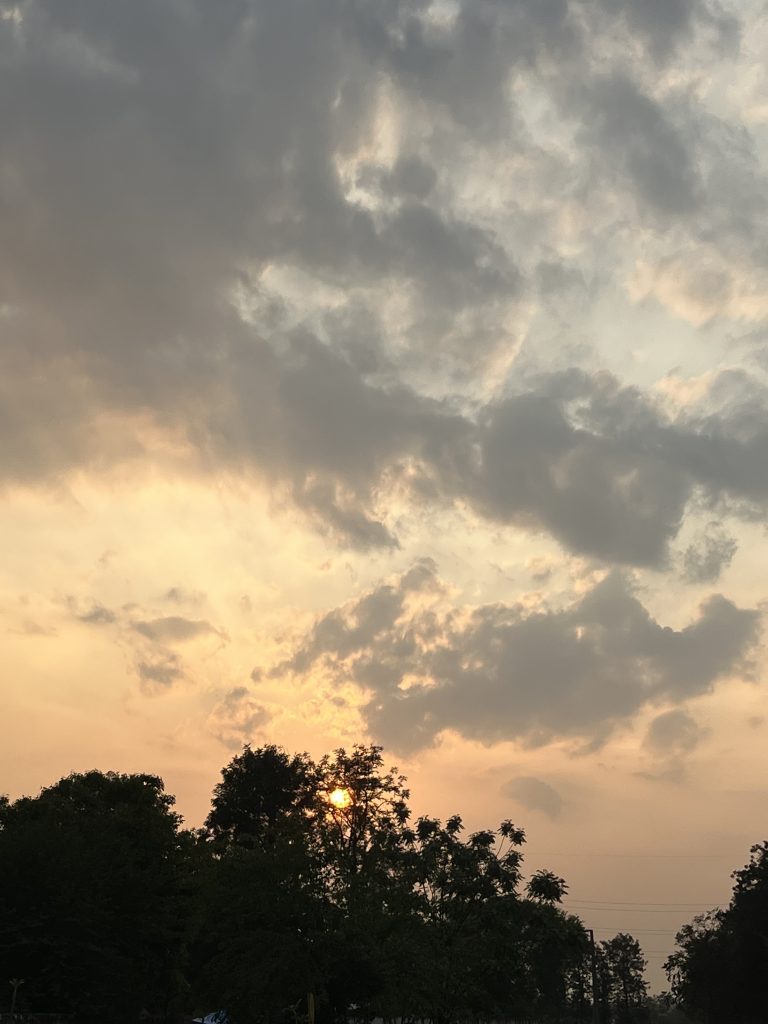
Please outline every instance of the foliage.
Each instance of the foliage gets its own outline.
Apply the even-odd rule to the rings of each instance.
[[[232,1019],[243,1022],[261,1019],[279,1019],[285,1008],[301,1001],[312,988],[319,971],[310,937],[322,930],[319,913],[310,895],[293,882],[302,868],[297,858],[287,859],[247,845],[234,845],[221,854],[203,864],[198,878],[198,916],[190,955],[193,972],[193,988],[196,1001],[209,1008],[226,1006]]]
[[[32,799],[26,797],[0,807],[0,978],[22,978],[25,983],[19,991],[19,1003],[42,1011],[75,1012],[81,1020],[136,1020],[140,1011],[168,1012],[183,991],[182,969],[185,927],[185,859],[189,844],[159,777],[93,772],[69,776]]]
[[[726,1020],[731,1024],[757,1024],[768,1019],[768,842],[752,846],[749,864],[735,872],[732,898],[727,908],[700,915],[681,929],[676,938],[677,949],[668,960],[666,966],[676,1001],[695,1020],[704,1022]]]
[[[664,992],[656,996],[647,997],[645,1005],[645,1009],[647,1024],[691,1024],[690,1018],[675,1004],[674,997],[671,992]]]
[[[322,758],[318,767],[318,789],[313,834],[318,870],[323,876],[329,897],[342,907],[360,899],[364,891],[389,886],[402,848],[405,827],[410,815],[408,804],[409,793],[404,779],[395,768],[385,770],[380,746],[356,745],[349,753],[342,748]],[[343,793],[346,802],[336,807],[330,798],[333,793]]]
[[[530,879],[526,887],[527,893],[530,898],[544,903],[553,904],[560,903],[568,891],[568,887],[564,879],[547,870],[538,870]]]
[[[446,1024],[516,1018],[584,1024],[592,1019],[590,945],[583,923],[560,908],[568,886],[557,874],[542,870],[523,880],[524,831],[509,822],[467,834],[458,814],[443,821],[426,815],[412,822],[406,779],[384,763],[380,746],[336,750],[318,761],[270,745],[244,749],[224,767],[205,825],[195,836],[185,833],[159,778],[93,773],[64,779],[34,799],[0,800],[0,972],[24,979],[23,998],[30,1009],[74,1012],[80,1020],[136,1021],[141,1013],[171,1021],[179,1007],[199,1013],[225,1007],[232,1024],[304,1024],[313,1009],[317,1024],[396,1018]],[[642,953],[632,936],[620,935],[598,947],[598,975],[603,1024],[637,1021],[645,997]],[[757,867],[741,879],[740,913],[746,914],[760,881]]]
[[[603,983],[602,987],[603,999],[609,1009],[610,1019],[620,1024],[631,1024],[645,1019],[643,1010],[647,989],[644,974],[647,964],[638,941],[629,934],[619,933],[613,938],[600,943]]]
[[[214,790],[211,810],[205,822],[205,836],[224,844],[233,842],[265,846],[275,842],[278,836],[289,830],[303,832],[303,817],[314,804],[317,788],[316,768],[306,754],[290,756],[280,747],[268,745],[254,751],[248,745],[222,771],[222,780]]]

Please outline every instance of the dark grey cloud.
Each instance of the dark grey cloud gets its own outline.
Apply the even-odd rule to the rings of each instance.
[[[568,383],[565,394],[547,393],[544,381],[538,389],[504,398],[487,409],[479,433],[479,459],[466,494],[487,516],[549,530],[570,549],[632,564],[657,564],[663,560],[667,541],[676,534],[693,482],[651,444],[661,425],[634,392],[615,387],[615,381],[586,378]]]
[[[426,558],[418,561],[393,584],[382,584],[358,600],[352,608],[335,609],[318,620],[304,643],[300,645],[290,659],[281,663],[272,670],[273,677],[288,672],[300,675],[322,659],[344,660],[369,649],[382,637],[389,638],[392,628],[404,613],[409,595],[440,590],[442,586],[437,575],[437,565],[432,559]],[[415,652],[415,644],[406,640],[397,647],[401,653]]]
[[[638,772],[640,777],[656,782],[680,783],[685,780],[687,773],[686,759],[700,744],[706,732],[684,708],[676,708],[659,715],[652,720],[647,730],[643,745],[648,754],[654,759],[655,765],[652,770]]]
[[[468,0],[442,21],[428,2],[184,1],[163,7],[145,0],[72,3],[21,0],[18,17],[0,19],[0,108],[4,150],[0,196],[0,482],[47,482],[77,468],[101,475],[116,465],[160,461],[169,472],[238,474],[268,482],[336,540],[362,549],[398,545],[387,507],[392,483],[421,501],[463,504],[492,520],[549,532],[573,551],[624,564],[663,566],[689,502],[725,503],[737,513],[764,517],[768,501],[768,427],[756,404],[751,421],[734,407],[669,421],[649,398],[607,376],[578,372],[531,381],[511,380],[490,399],[477,372],[511,343],[500,326],[532,292],[580,279],[534,239],[550,214],[519,215],[530,226],[517,239],[461,196],[456,172],[477,153],[492,161],[502,143],[519,159],[538,156],[510,89],[513,75],[532,75],[574,131],[573,170],[556,162],[560,194],[589,208],[607,186],[628,192],[659,228],[756,239],[750,216],[759,203],[761,177],[727,156],[734,148],[689,100],[661,103],[646,85],[650,65],[594,58],[600,46],[610,54],[616,18],[650,43],[655,63],[716,17],[705,4],[604,0],[598,5],[562,0]],[[357,185],[376,194],[374,204],[354,197],[344,164],[370,146],[382,88],[405,124],[390,168],[369,159]],[[295,300],[266,295],[266,268],[294,275],[307,295],[326,287],[353,296],[311,323]],[[450,360],[458,399],[438,401],[409,375],[414,365],[439,377]],[[393,298],[413,307],[399,334],[390,338]],[[244,317],[232,292],[257,311]],[[723,186],[749,178],[749,189]]]
[[[535,777],[524,776],[509,780],[502,788],[502,794],[513,799],[527,809],[540,812],[553,819],[559,817],[563,808],[563,800],[559,793],[549,784]]]
[[[150,659],[137,661],[136,669],[139,679],[145,692],[154,693],[167,689],[184,678],[185,674],[181,661],[175,653],[165,650],[161,650],[154,653]]]
[[[738,42],[739,24],[735,17],[726,13],[718,4],[711,4],[697,0],[600,0],[600,5],[606,13],[614,18],[623,18],[630,32],[644,41],[654,59],[660,62],[667,60],[678,46],[689,38],[696,27],[704,27],[714,32],[717,42],[726,50]]]
[[[88,624],[101,625],[109,625],[117,622],[117,616],[114,611],[100,604],[94,604],[91,609],[76,616],[80,621]]]
[[[671,420],[640,389],[623,386],[612,374],[575,370],[534,378],[526,388],[491,403],[482,410],[472,433],[457,433],[458,443],[440,449],[425,470],[442,494],[461,497],[486,517],[551,533],[570,550],[623,564],[665,566],[670,542],[676,536],[687,508],[694,501],[750,518],[764,518],[768,501],[768,404],[756,400],[721,408],[716,416],[694,409]],[[717,392],[720,378],[714,378],[713,391]]]
[[[245,744],[253,742],[272,718],[270,711],[256,699],[252,692],[247,687],[239,686],[229,690],[215,706],[208,718],[207,724],[210,732],[227,748],[234,751],[240,751]]]
[[[423,201],[435,187],[438,177],[436,169],[415,154],[399,157],[390,171],[384,173],[380,185],[385,191],[394,195],[404,195]]]
[[[736,539],[732,536],[718,523],[710,523],[686,549],[682,557],[683,576],[690,583],[708,583],[716,581],[723,570],[729,566],[735,556],[738,546]]]
[[[649,751],[658,756],[684,755],[693,751],[701,741],[704,731],[685,709],[677,708],[659,715],[649,725],[644,744]]]
[[[178,643],[194,639],[198,637],[212,634],[221,635],[221,631],[217,629],[205,620],[193,620],[178,616],[168,616],[150,620],[133,622],[131,628],[136,632],[150,640],[165,643]]]
[[[609,77],[592,83],[584,96],[585,112],[583,132],[585,141],[597,146],[609,159],[611,168],[627,177],[637,195],[650,209],[663,216],[683,216],[693,213],[701,200],[701,187],[691,147],[679,128],[673,123],[664,107],[645,93],[627,76],[617,72]]]
[[[626,577],[615,571],[569,606],[531,611],[519,605],[500,604],[437,611],[431,606],[407,601],[441,586],[433,563],[421,563],[395,583],[381,585],[351,605],[334,610],[319,620],[290,658],[273,669],[273,674],[303,674],[320,668],[339,681],[353,681],[370,694],[363,713],[373,737],[398,750],[414,750],[429,745],[445,729],[485,743],[516,739],[536,745],[564,737],[596,745],[643,708],[658,702],[679,702],[710,691],[718,679],[749,669],[747,659],[760,634],[760,615],[756,610],[739,608],[718,594],[703,603],[695,620],[678,631],[654,621]]]

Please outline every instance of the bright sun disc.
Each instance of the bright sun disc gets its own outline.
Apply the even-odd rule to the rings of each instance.
[[[351,795],[347,789],[338,788],[329,793],[329,800],[334,807],[341,809],[348,807],[351,803]]]

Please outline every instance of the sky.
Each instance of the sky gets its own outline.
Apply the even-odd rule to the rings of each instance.
[[[569,904],[601,938],[630,929],[646,948],[655,989],[676,927],[730,895],[730,874],[766,836],[768,701],[764,684],[768,498],[768,7],[758,0],[263,0],[0,0],[0,647],[0,792],[33,793],[71,771],[95,769],[160,773],[190,826],[202,823],[220,768],[246,744],[276,743],[316,755],[353,742],[377,742],[411,780],[414,813],[461,814],[472,829],[510,818],[528,832],[526,868],[551,867],[570,882]]]

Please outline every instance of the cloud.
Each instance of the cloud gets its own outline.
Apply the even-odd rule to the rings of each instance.
[[[208,622],[204,620],[192,620],[177,616],[168,616],[145,621],[139,621],[132,623],[131,627],[134,631],[151,640],[163,643],[182,643],[203,636],[211,634],[221,635],[219,631]]]
[[[644,742],[645,747],[654,754],[660,756],[683,755],[692,752],[702,739],[703,731],[693,718],[684,709],[674,709],[658,716],[650,723]]]
[[[608,379],[573,376],[572,380],[539,381],[539,391],[525,391],[494,403],[485,413],[479,433],[479,461],[463,483],[468,498],[488,517],[547,530],[571,550],[631,564],[659,564],[664,558],[667,541],[676,533],[690,492],[690,481],[644,441],[660,428],[652,413],[631,390],[624,391]],[[565,387],[570,393],[555,393]]]
[[[726,402],[719,397],[728,374],[716,375],[700,405],[669,418],[655,401],[636,387],[627,387],[606,371],[591,373],[576,368],[534,377],[527,385],[485,406],[473,431],[437,454],[427,472],[438,480],[442,493],[460,496],[485,517],[551,533],[569,550],[622,564],[665,566],[670,542],[676,535],[689,505],[700,494],[713,506],[724,503],[732,513],[764,518],[768,493],[768,421],[764,416],[765,396],[743,375],[729,385],[732,393]],[[708,412],[708,403],[721,403],[717,414]]]
[[[197,590],[191,590],[183,587],[173,586],[165,593],[164,598],[167,602],[177,605],[187,605],[198,606],[205,603],[206,597],[205,593]]]
[[[260,703],[246,687],[240,686],[229,690],[209,714],[207,725],[212,734],[230,750],[240,750],[244,745],[253,741],[261,732],[271,719],[272,715],[266,707]]]
[[[277,665],[271,672],[274,677],[286,672],[301,673],[312,667],[316,662],[327,657],[341,661],[370,649],[378,640],[388,637],[393,627],[405,612],[410,596],[442,590],[437,574],[437,566],[433,559],[425,558],[417,562],[393,584],[381,584],[349,607],[334,610],[319,619],[305,640],[296,650],[291,658]],[[414,650],[410,645],[400,650]]]
[[[138,619],[133,617],[136,613],[136,605],[124,605],[118,613],[95,601],[87,612],[78,612],[75,598],[69,598],[68,602],[78,620],[86,624],[112,628],[116,642],[123,644],[128,648],[135,673],[144,692],[148,695],[155,695],[188,677],[188,670],[180,655],[172,648],[212,635],[225,644],[229,639],[227,633],[206,620],[192,619],[177,615]],[[199,596],[174,589],[165,595],[165,600],[175,603],[198,603]]]
[[[686,759],[700,744],[706,732],[687,711],[680,707],[660,714],[652,720],[647,730],[643,745],[645,749],[654,759],[656,763],[652,770],[637,772],[639,776],[648,780],[675,783],[682,783],[687,775]]]
[[[664,106],[643,92],[637,84],[624,74],[617,72],[603,79],[597,78],[584,95],[585,108],[593,116],[584,118],[585,125],[582,130],[586,140],[599,147],[614,169],[624,176],[635,193],[655,215],[685,217],[695,212],[700,201],[701,186],[689,145],[669,117]]]
[[[114,611],[100,604],[94,604],[92,608],[88,611],[77,615],[78,620],[88,624],[99,625],[108,625],[113,624],[117,621],[117,617]]]
[[[434,188],[437,182],[438,177],[436,169],[414,154],[399,156],[391,169],[383,174],[381,187],[393,195],[404,195],[422,200],[426,198]]]
[[[272,675],[324,673],[338,684],[355,682],[368,697],[362,713],[373,737],[396,750],[413,751],[430,745],[447,729],[486,744],[515,739],[534,746],[564,738],[597,746],[643,708],[662,702],[679,702],[710,691],[718,680],[748,669],[747,659],[759,636],[760,616],[756,610],[739,608],[718,594],[702,603],[697,618],[679,631],[657,623],[638,599],[630,579],[615,571],[570,604],[560,607],[495,604],[464,608],[447,607],[435,564],[421,563],[394,582],[381,584],[360,598],[321,617],[288,659],[272,668]]]
[[[559,817],[563,808],[563,802],[561,797],[555,789],[547,783],[535,777],[517,777],[507,782],[502,788],[502,794],[515,800],[529,810],[538,811],[553,819]]]
[[[723,570],[730,565],[738,548],[737,541],[717,523],[710,523],[707,527],[685,550],[682,561],[684,578],[690,583],[708,583],[716,581]]]
[[[672,46],[690,31],[696,5],[690,0],[622,0],[601,0],[602,7],[608,12],[625,17],[631,27],[640,31],[651,41],[654,46],[666,50]]]
[[[145,693],[152,694],[167,689],[175,683],[183,679],[185,674],[179,657],[173,652],[161,649],[156,649],[148,660],[138,660],[136,667],[137,673]]]
[[[56,629],[42,625],[34,620],[28,619],[15,628],[10,628],[9,632],[17,635],[35,637],[53,637],[57,635]]]
[[[173,649],[175,645],[185,644],[203,637],[214,636],[225,642],[229,639],[226,633],[205,620],[193,620],[178,616],[167,616],[152,619],[127,622],[126,633],[129,645],[132,649],[135,669],[144,692],[149,695],[154,695],[189,677],[189,669],[178,653]]]
[[[582,368],[526,380],[511,368],[539,287],[587,279],[587,264],[610,277],[630,223],[643,222],[658,266],[683,247],[720,246],[721,259],[763,272],[758,224],[765,178],[747,137],[739,143],[691,91],[653,88],[659,68],[685,42],[703,53],[699,29],[726,24],[709,4],[631,0],[459,3],[449,14],[432,4],[261,2],[211,6],[197,0],[167,9],[138,0],[128,21],[118,0],[69,9],[45,0],[24,0],[14,18],[0,21],[0,111],[4,128],[4,242],[0,265],[0,482],[44,485],[80,470],[98,477],[124,466],[259,481],[335,541],[361,550],[398,547],[393,499],[458,505],[490,520],[550,533],[569,550],[620,564],[663,567],[688,505],[700,496],[764,518],[768,509],[766,424],[745,434],[731,409],[668,420],[647,393]],[[628,50],[614,38],[617,24],[642,44]],[[564,213],[590,231],[564,235]]]

